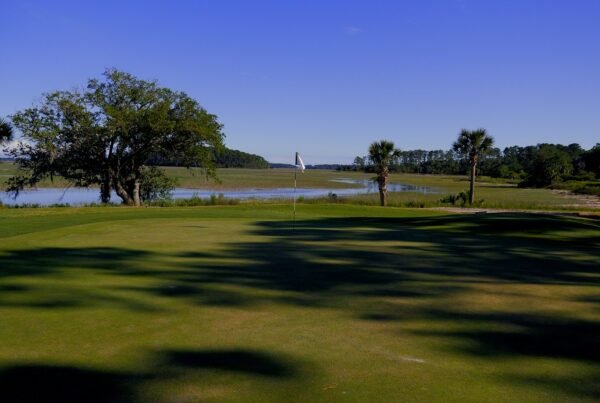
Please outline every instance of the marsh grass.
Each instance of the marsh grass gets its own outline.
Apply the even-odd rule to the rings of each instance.
[[[476,189],[476,200],[484,200],[480,207],[508,209],[551,210],[593,210],[596,208],[580,204],[571,195],[560,194],[549,189],[533,189],[519,188],[516,181],[485,177],[479,177]],[[254,170],[248,169],[219,169],[218,174],[221,182],[207,181],[199,170],[188,170],[184,168],[165,168],[169,176],[177,178],[180,187],[211,189],[218,195],[219,190],[235,189],[292,187],[293,183],[293,170],[289,169]],[[388,203],[396,207],[443,207],[447,205],[439,201],[447,195],[460,193],[468,189],[469,181],[466,176],[401,174],[391,174],[389,182],[428,187],[435,193],[426,194],[410,192],[390,193]],[[372,206],[378,205],[378,196],[374,194],[364,194],[352,196],[332,196],[337,189],[358,186],[334,181],[341,179],[370,180],[374,175],[357,172],[342,172],[322,170],[308,170],[303,174],[298,174],[298,186],[306,188],[319,188],[330,189],[332,195],[314,199],[306,198],[300,201],[308,204],[323,203],[342,203]],[[152,204],[156,206],[198,206],[208,204],[201,200],[194,199],[185,201],[160,201]],[[7,163],[0,163],[0,171],[7,175],[14,171],[14,165]],[[224,203],[217,202],[212,204],[258,203],[255,201],[234,201],[225,197]],[[40,186],[65,186],[59,177],[54,183],[43,182]],[[292,201],[284,199],[261,201],[270,204]]]

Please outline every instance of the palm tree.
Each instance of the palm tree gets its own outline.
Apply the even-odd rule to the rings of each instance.
[[[476,170],[478,162],[481,156],[491,149],[494,143],[493,138],[486,133],[485,129],[479,129],[472,131],[470,131],[463,129],[459,135],[457,141],[454,142],[453,149],[464,156],[468,157],[470,165],[470,181],[469,204],[474,204]]]
[[[399,156],[399,150],[394,149],[394,143],[390,141],[382,140],[381,141],[372,143],[369,148],[369,157],[374,166],[375,172],[377,175],[376,180],[378,184],[381,206],[386,206],[387,202],[387,182],[389,171],[389,165],[395,161],[393,160]]]
[[[4,119],[0,118],[0,144],[5,141],[8,141],[12,139],[13,131],[13,129],[9,122],[5,121]]]

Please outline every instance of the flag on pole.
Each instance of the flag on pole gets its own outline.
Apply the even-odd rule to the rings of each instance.
[[[301,169],[301,172],[304,172],[305,168],[303,161],[298,152],[296,152],[295,164],[297,168]]]

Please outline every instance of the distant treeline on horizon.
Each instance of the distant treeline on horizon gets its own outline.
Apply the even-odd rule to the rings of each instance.
[[[305,168],[308,169],[316,169],[335,170],[339,170],[341,166],[342,167],[345,165],[339,164],[314,164],[312,165],[306,165]],[[293,168],[296,166],[292,164],[278,163],[270,163],[269,166],[271,168]]]
[[[224,147],[220,149],[211,149],[213,159],[217,168],[238,168],[261,169],[265,169],[269,168],[269,162],[260,156]],[[148,165],[163,166],[179,166],[178,161],[169,160],[158,155],[153,155],[147,162]]]
[[[600,179],[600,143],[588,150],[583,149],[579,144],[575,143],[567,145],[543,143],[533,146],[513,146],[502,149],[494,148],[480,157],[477,167],[478,175],[520,180],[523,186],[548,186],[560,181],[571,180],[587,180]],[[413,150],[399,151],[399,156],[392,163],[389,168],[391,172],[406,173],[459,175],[468,173],[469,162],[460,154],[452,150]],[[344,171],[356,171],[373,172],[373,166],[368,156],[357,156],[352,165],[341,165],[336,169]]]

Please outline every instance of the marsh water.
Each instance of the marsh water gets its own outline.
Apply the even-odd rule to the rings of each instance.
[[[3,204],[10,205],[33,204],[44,206],[59,204],[68,204],[74,206],[99,202],[99,190],[95,188],[40,188],[33,190],[22,191],[16,199],[4,192],[0,192],[0,200]],[[290,199],[294,197],[294,187],[287,188],[258,188],[215,190],[184,188],[176,188],[172,193],[172,199],[183,199],[195,197],[207,198],[214,194],[223,194],[225,198],[238,199]],[[367,180],[359,180],[342,178],[331,181],[356,186],[345,188],[297,188],[295,193],[296,197],[315,198],[326,196],[333,194],[340,196],[374,193],[378,192],[377,183]],[[438,193],[434,188],[394,183],[389,183],[387,191],[396,192]],[[120,202],[120,198],[113,191],[111,202]]]

